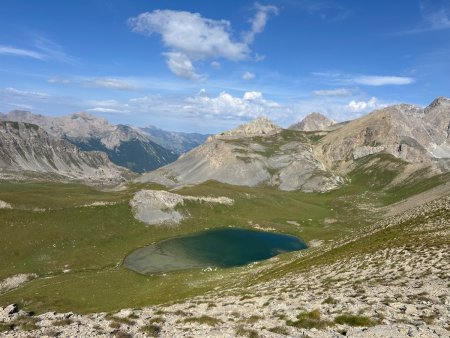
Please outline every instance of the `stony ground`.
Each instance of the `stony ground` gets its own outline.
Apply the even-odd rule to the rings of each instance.
[[[146,337],[150,336],[173,337],[336,337],[450,337],[450,250],[441,239],[450,238],[450,197],[445,197],[381,221],[370,229],[371,235],[397,227],[401,228],[401,237],[389,239],[385,246],[376,246],[328,262],[324,261],[286,274],[281,278],[256,283],[246,288],[236,288],[223,292],[213,292],[181,303],[137,309],[125,309],[113,314],[104,313],[87,315],[48,313],[37,316],[32,316],[12,305],[0,310],[0,335],[6,337],[115,337]],[[254,269],[256,278],[267,272],[256,264]],[[332,248],[322,244],[315,254],[325,253]],[[413,246],[406,238],[418,239]],[[368,236],[367,228],[365,234],[357,234],[357,237]]]

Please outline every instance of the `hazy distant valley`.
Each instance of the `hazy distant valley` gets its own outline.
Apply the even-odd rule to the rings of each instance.
[[[284,130],[266,118],[259,118],[229,131],[214,135],[166,132],[155,127],[141,128],[113,124],[82,112],[58,118],[18,111],[0,115],[0,251],[0,335],[7,337],[45,336],[160,337],[202,336],[221,337],[247,336],[252,337],[328,337],[447,336],[450,325],[449,307],[450,181],[450,99],[440,97],[424,108],[403,104],[376,110],[356,120],[338,123],[316,112]],[[193,261],[183,246],[155,245],[160,265],[175,263],[163,260],[174,254],[176,271],[140,274],[124,267],[123,262],[134,250],[167,240],[227,227],[297,236],[307,245],[305,250],[270,253],[272,258],[233,267],[222,267]]]

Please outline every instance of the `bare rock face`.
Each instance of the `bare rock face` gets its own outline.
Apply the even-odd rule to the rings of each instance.
[[[81,151],[76,147],[67,141],[59,139],[49,134],[41,128],[35,125],[26,123],[18,122],[0,121],[0,176],[5,172],[14,172],[19,176],[24,172],[49,173],[72,179],[110,183],[117,183],[124,180],[129,174],[125,169],[118,167],[111,163],[105,154],[100,152],[87,152]]]
[[[375,111],[363,117],[353,121],[330,133],[323,138],[315,149],[316,156],[329,168],[337,164],[342,167],[351,168],[351,162],[362,157],[377,153],[386,153],[410,163],[420,164],[424,166],[433,166],[441,162],[445,164],[450,157],[450,140],[449,136],[450,114],[450,100],[443,98],[439,98],[424,109],[416,106],[401,104]]]
[[[153,182],[173,187],[191,184],[198,184],[209,180],[213,180],[233,185],[250,186],[265,185],[274,186],[284,190],[325,191],[336,188],[342,183],[342,178],[331,173],[314,156],[308,139],[289,131],[283,130],[264,118],[260,118],[246,125],[241,126],[231,131],[209,138],[207,142],[180,157],[176,162],[137,178],[137,182]]]
[[[273,135],[281,131],[282,129],[267,118],[265,117],[260,117],[248,123],[241,125],[234,129],[220,134],[215,136],[221,138],[234,138],[247,137],[262,136]]]
[[[302,120],[290,126],[288,129],[302,131],[322,131],[326,130],[337,122],[334,121],[322,114],[317,112],[314,112],[309,114]]]
[[[171,151],[153,142],[146,134],[141,132],[137,129],[124,125],[113,125],[103,118],[99,118],[84,112],[80,112],[70,115],[55,117],[40,115],[25,111],[19,111],[15,110],[7,114],[0,114],[0,119],[12,121],[36,124],[55,137],[65,139],[82,150],[93,151],[101,151],[106,153],[111,161],[116,164],[127,168],[135,172],[144,172],[156,169],[177,159],[178,155]]]

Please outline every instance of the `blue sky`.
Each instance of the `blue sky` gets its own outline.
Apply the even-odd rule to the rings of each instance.
[[[170,130],[205,132],[211,133],[230,128],[264,114],[284,127],[313,111],[319,111],[338,121],[352,119],[383,106],[401,102],[425,106],[437,96],[450,96],[450,0],[398,0],[394,1],[322,0],[237,1],[139,0],[1,0],[0,8],[0,111],[7,112],[14,109],[28,110],[47,115],[59,115],[82,111],[108,118],[111,122],[141,125],[151,124]]]

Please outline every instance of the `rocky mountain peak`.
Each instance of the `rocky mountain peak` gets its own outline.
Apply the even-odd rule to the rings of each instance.
[[[69,116],[74,120],[79,119],[87,121],[105,121],[107,120],[103,118],[99,118],[93,115],[86,112],[80,111],[81,112],[76,112]]]
[[[281,128],[275,124],[266,117],[259,117],[246,124],[241,125],[236,128],[218,135],[218,136],[239,137],[250,137],[257,136],[272,135],[277,133],[281,131]]]
[[[316,112],[312,112],[305,117],[301,121],[294,124],[289,127],[289,129],[303,131],[315,131],[324,130],[336,123],[335,121],[330,119],[324,115],[320,113]]]
[[[35,118],[33,117],[38,116],[40,117],[42,115],[35,115],[29,111],[21,110],[15,110],[11,111],[9,113],[4,115],[4,118],[7,119],[13,120],[28,119]]]
[[[438,97],[434,100],[425,108],[425,112],[427,112],[433,109],[441,107],[445,108],[449,108],[450,106],[450,99],[446,97],[440,96],[442,97]]]

